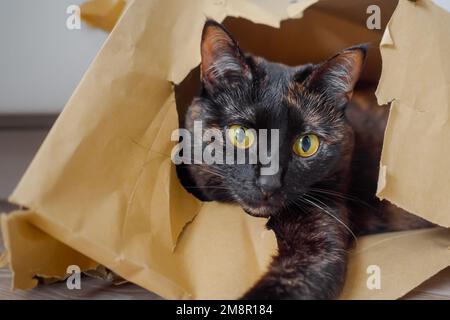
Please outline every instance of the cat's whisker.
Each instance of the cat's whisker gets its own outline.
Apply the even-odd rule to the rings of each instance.
[[[225,177],[221,172],[215,171],[213,170],[216,170],[211,168],[213,167],[207,168],[206,168],[203,166],[199,166],[198,168],[203,171],[219,177],[223,179],[225,179]]]
[[[326,189],[314,188],[310,188],[310,190],[315,192],[317,193],[333,195],[339,197],[343,198],[347,200],[352,200],[363,201],[359,199],[348,194],[341,193],[336,191]]]
[[[351,195],[342,193],[335,191],[325,189],[315,188],[311,188],[309,193],[314,193],[318,195],[323,195],[334,196],[344,200],[355,202],[365,206],[370,209],[374,210],[378,210],[378,209],[366,202],[358,198]]]
[[[305,196],[301,199],[321,210],[327,214],[338,222],[351,234],[354,239],[356,243],[358,242],[357,237],[347,224],[327,210],[319,205],[313,201],[306,199],[305,197],[311,197],[311,195],[304,194],[304,195]],[[314,199],[317,201],[320,201],[313,197],[311,198]]]

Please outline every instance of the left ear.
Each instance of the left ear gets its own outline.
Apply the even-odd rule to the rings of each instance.
[[[331,58],[315,67],[311,74],[304,80],[304,86],[313,91],[325,94],[335,104],[337,108],[344,108],[351,98],[353,93],[354,88],[361,74],[366,56],[367,50],[367,45],[359,45],[343,50]]]
[[[252,80],[251,69],[247,62],[243,53],[236,42],[228,31],[220,24],[212,20],[209,20],[205,23],[202,35],[201,48],[201,78],[206,89],[212,91],[217,87],[223,85],[229,86],[238,83],[242,80]]]

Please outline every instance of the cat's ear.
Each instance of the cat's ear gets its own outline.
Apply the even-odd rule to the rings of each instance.
[[[207,89],[213,89],[215,86],[223,84],[229,85],[243,79],[252,79],[251,71],[249,66],[246,62],[245,56],[240,49],[237,43],[222,25],[212,20],[208,20],[204,26],[201,43],[201,73],[202,81]]]
[[[343,50],[331,58],[314,68],[314,69],[304,81],[303,85],[312,91],[324,94],[335,104],[337,108],[344,108],[346,104],[350,101],[355,86],[361,74],[366,56],[367,52],[367,45],[359,45]]]

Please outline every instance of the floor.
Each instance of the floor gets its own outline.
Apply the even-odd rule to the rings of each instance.
[[[0,116],[0,160],[0,212],[9,212],[15,208],[4,201],[14,188],[48,131],[55,118],[54,116],[46,117],[34,117],[27,119],[5,118]],[[108,281],[86,276],[82,280],[82,288],[78,290],[68,290],[65,282],[41,285],[30,291],[10,291],[11,272],[7,269],[0,269],[0,300],[11,299],[160,299],[160,297],[137,286],[129,283],[118,285]],[[450,267],[433,277],[404,297],[404,299],[429,299],[450,300]],[[2,241],[0,236],[0,252],[3,251]]]

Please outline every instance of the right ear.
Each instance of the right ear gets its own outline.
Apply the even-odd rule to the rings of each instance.
[[[331,99],[337,108],[343,109],[351,99],[354,88],[361,74],[366,56],[367,52],[367,45],[360,45],[348,48],[338,53],[334,56],[316,67],[306,79],[303,83],[308,88],[319,93],[323,93]]]
[[[202,81],[206,89],[213,90],[216,86],[225,85],[231,85],[237,83],[243,79],[252,79],[251,70],[247,63],[244,55],[236,42],[222,25],[213,20],[207,20],[203,29],[201,44],[201,73]]]

